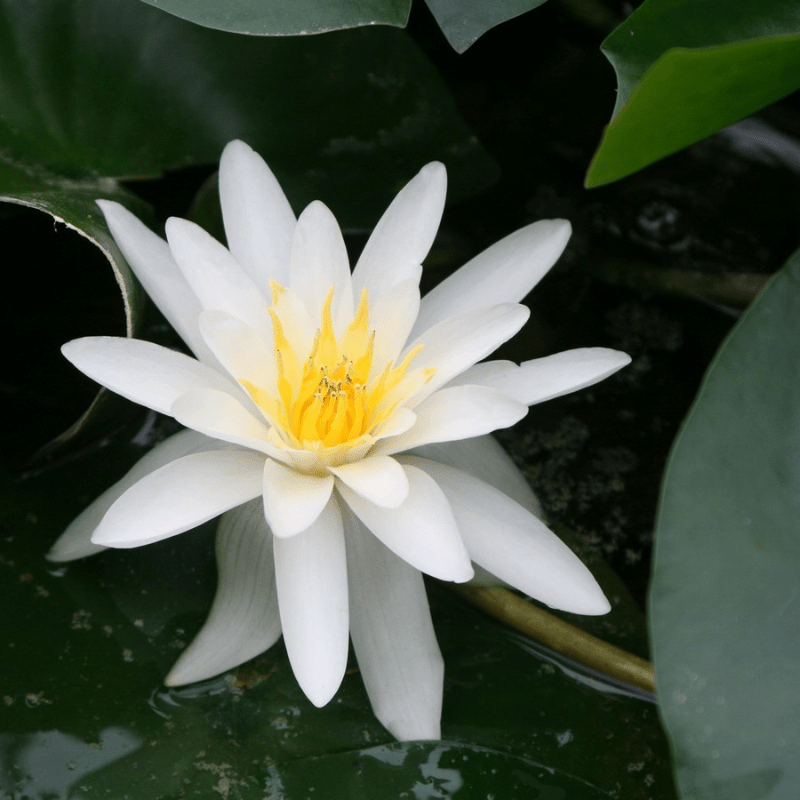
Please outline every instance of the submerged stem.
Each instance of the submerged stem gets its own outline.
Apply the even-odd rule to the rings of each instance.
[[[451,588],[457,593],[492,616],[524,634],[533,638],[560,653],[612,677],[651,692],[656,692],[655,674],[652,664],[648,661],[608,643],[558,618],[530,603],[507,589],[497,586],[492,587],[453,584]]]

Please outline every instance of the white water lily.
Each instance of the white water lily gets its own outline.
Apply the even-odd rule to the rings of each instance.
[[[305,694],[318,707],[330,701],[343,679],[350,637],[377,718],[399,739],[439,738],[444,664],[434,635],[421,573],[457,583],[473,578],[473,563],[554,608],[582,614],[603,614],[610,606],[586,566],[538,519],[535,496],[489,432],[520,421],[530,405],[594,384],[628,363],[627,355],[603,348],[579,349],[521,364],[483,360],[522,327],[530,313],[519,302],[558,259],[570,235],[569,222],[539,221],[512,234],[482,253],[420,300],[421,264],[435,237],[444,206],[446,175],[442,164],[430,163],[400,192],[378,223],[351,275],[343,239],[334,217],[322,203],[314,202],[296,219],[272,172],[248,146],[236,140],[226,147],[220,164],[220,192],[228,249],[188,220],[169,219],[164,242],[116,202],[99,202],[111,232],[147,292],[194,353],[194,358],[147,342],[122,338],[93,337],[69,342],[62,351],[83,372],[114,392],[180,421],[187,429],[160,444],[75,520],[51,550],[50,559],[63,562],[111,547],[135,547],[171,537],[221,515],[217,538],[219,586],[208,621],[166,678],[175,686],[215,676],[263,652],[283,634],[293,670]]]

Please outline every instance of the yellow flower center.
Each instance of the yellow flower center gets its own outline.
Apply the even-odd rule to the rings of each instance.
[[[240,381],[255,402],[279,431],[286,446],[299,449],[318,450],[374,441],[372,437],[389,419],[398,407],[433,376],[435,369],[421,369],[409,372],[410,364],[424,346],[415,347],[396,367],[391,361],[378,371],[373,363],[375,331],[370,329],[368,293],[363,290],[353,319],[340,337],[336,336],[332,319],[333,287],[329,290],[322,308],[321,322],[308,355],[298,353],[286,333],[296,330],[297,323],[291,305],[280,302],[287,289],[272,282],[273,304],[269,309],[272,321],[277,379],[276,383],[277,395],[244,380]]]

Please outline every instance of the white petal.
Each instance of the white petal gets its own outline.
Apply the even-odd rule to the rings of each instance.
[[[226,248],[200,227],[189,221],[173,217],[166,222],[166,232],[171,251],[181,271],[200,301],[203,308],[224,311],[250,325],[266,340],[270,338],[272,326],[267,309],[267,299],[246,272]]]
[[[361,673],[374,713],[381,723],[399,740],[439,739],[442,702],[444,663],[436,640],[421,574],[392,553],[377,540],[350,514],[344,511],[350,595],[350,621],[351,637]]]
[[[469,556],[460,537],[453,513],[442,491],[426,473],[412,465],[404,466],[409,484],[409,495],[398,508],[386,509],[369,502],[345,486],[340,484],[337,489],[349,507],[371,532],[395,553],[415,568],[442,580],[461,582],[469,580],[473,575]]]
[[[207,679],[233,668],[258,655],[273,645],[280,635],[281,629],[275,585],[275,575],[271,536],[264,519],[261,501],[253,500],[223,515],[217,531],[216,551],[219,574],[217,590],[210,613],[204,625],[187,649],[183,652],[164,681],[167,686],[176,686]]]
[[[193,431],[182,431],[160,443],[141,458],[122,479],[113,485],[91,503],[68,527],[55,543],[47,556],[50,561],[64,562],[88,556],[106,549],[105,547],[91,542],[92,535],[109,509],[120,496],[141,479],[165,465],[188,454],[212,449],[216,444],[206,437]]]
[[[161,540],[193,528],[261,494],[261,479],[265,456],[249,451],[221,450],[191,454],[171,462],[146,476],[129,489],[112,505],[92,537],[94,544],[123,548],[135,547]]]
[[[420,296],[418,281],[406,280],[394,286],[391,292],[372,305],[370,311],[370,323],[375,331],[372,377],[381,371],[388,362],[396,361],[406,342],[419,310]]]
[[[275,567],[281,622],[288,655],[294,674],[307,697],[318,707],[327,704],[339,688],[346,669],[349,643],[348,632],[348,592],[344,534],[338,502],[332,498],[310,528],[288,539],[274,538]]]
[[[411,364],[412,369],[434,367],[436,371],[432,378],[414,397],[408,405],[412,408],[454,377],[490,354],[501,344],[513,336],[526,322],[530,314],[529,309],[519,304],[506,304],[472,311],[460,316],[451,318],[434,326],[421,337],[407,346],[406,353],[421,343],[424,347]]]
[[[605,348],[580,348],[525,362],[519,366],[507,361],[489,361],[475,365],[451,381],[449,385],[478,384],[494,387],[528,405],[539,403],[594,385],[630,363],[631,359],[626,353]]]
[[[359,297],[362,288],[368,288],[370,303],[377,303],[396,284],[411,278],[418,284],[421,273],[421,264],[433,243],[443,211],[446,192],[446,171],[442,163],[432,162],[424,167],[398,194],[378,223],[369,239],[353,272],[354,297]]]
[[[451,466],[468,473],[500,490],[539,518],[543,517],[541,505],[530,486],[509,455],[493,436],[485,435],[470,439],[426,445],[415,449],[413,454]]]
[[[117,394],[161,413],[168,414],[174,401],[184,392],[198,388],[211,388],[223,392],[236,394],[242,391],[217,371],[193,358],[147,341],[112,337],[87,337],[69,342],[62,346],[62,352],[67,359],[86,375]]]
[[[179,269],[166,242],[150,230],[130,212],[118,203],[105,200],[97,200],[117,244],[148,295],[191,350],[203,361],[207,361],[209,353],[197,330],[197,316],[201,309],[201,304]]]
[[[606,614],[610,609],[610,605],[591,573],[574,553],[536,517],[498,490],[466,473],[435,462],[404,456],[403,463],[414,464],[431,476],[444,492],[450,503],[462,536],[472,559],[509,584],[551,607],[573,613],[589,615]]]
[[[549,270],[561,255],[571,234],[570,222],[556,219],[538,221],[509,235],[484,251],[443,281],[423,298],[418,319],[412,336],[417,336],[435,324],[448,318],[477,308],[504,303],[521,301]]]
[[[272,459],[268,459],[264,467],[263,480],[264,505],[266,518],[275,536],[283,538],[293,536],[305,530],[315,522],[329,501],[335,479],[330,475],[319,477],[302,473],[288,467]]]
[[[395,459],[385,456],[370,456],[362,460],[329,469],[337,478],[361,497],[376,505],[386,508],[396,508],[405,501],[409,492],[409,483],[405,472]]]
[[[416,414],[409,409],[403,406],[399,406],[373,433],[373,437],[376,441],[386,437],[399,435],[410,429],[416,423]]]
[[[246,380],[267,391],[274,391],[276,382],[276,364],[272,336],[265,340],[254,328],[225,312],[212,310],[201,312],[199,319],[199,327],[204,340],[215,356],[234,381]]]
[[[178,422],[208,436],[258,451],[274,457],[280,455],[276,447],[268,441],[269,428],[263,419],[254,417],[240,401],[223,392],[202,389],[187,392],[179,397],[172,405],[171,413]]]
[[[417,421],[413,427],[405,433],[379,441],[371,451],[371,455],[392,454],[434,442],[471,438],[513,425],[527,414],[527,406],[510,398],[498,390],[480,386],[456,386],[441,389],[415,407]]]
[[[292,237],[295,221],[293,212],[278,182],[261,157],[242,141],[232,141],[226,147],[220,160],[219,183],[220,199],[227,240],[230,251],[239,263],[243,266],[265,297],[269,297],[269,281],[274,280],[285,286],[288,280]]]
[[[330,289],[334,288],[332,316],[336,333],[340,335],[353,317],[354,308],[351,276],[347,251],[336,219],[327,207],[319,201],[314,201],[300,214],[294,233],[291,257],[290,286],[302,299],[311,318],[319,321],[323,304]]]

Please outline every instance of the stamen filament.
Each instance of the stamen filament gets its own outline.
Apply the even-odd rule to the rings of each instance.
[[[307,356],[303,361],[286,336],[286,330],[297,331],[298,322],[291,311],[298,306],[294,298],[284,298],[288,290],[273,281],[271,285],[273,305],[268,309],[272,322],[277,379],[274,390],[277,396],[245,380],[240,382],[271,423],[279,429],[282,439],[292,446],[317,452],[322,448],[337,448],[350,442],[362,447],[376,429],[408,398],[430,379],[434,371],[429,368],[408,373],[409,367],[423,346],[419,345],[407,354],[398,365],[388,362],[374,379],[368,380],[373,366],[375,331],[369,329],[369,302],[367,290],[362,291],[356,313],[339,340],[336,336],[332,314],[334,287],[327,292],[321,311],[320,325]]]

